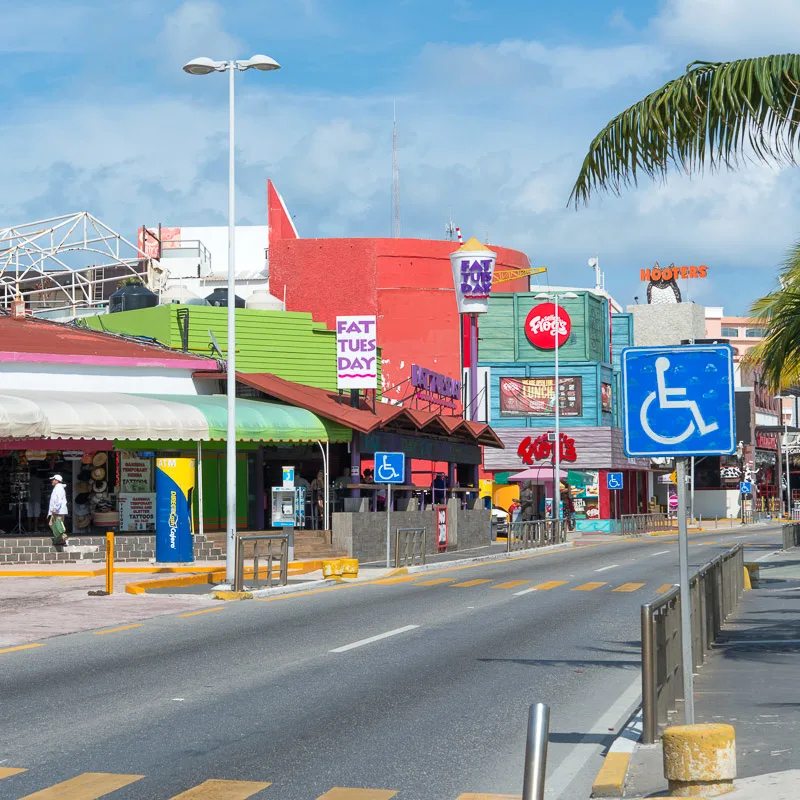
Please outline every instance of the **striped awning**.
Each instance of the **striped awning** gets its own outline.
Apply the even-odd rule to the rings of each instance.
[[[227,427],[227,397],[223,395],[138,395],[114,393],[2,390],[0,394],[0,436],[4,439],[66,439],[178,441],[225,441]],[[341,425],[321,418],[305,409],[280,404],[236,398],[236,421],[237,441],[285,443],[323,441],[348,441],[353,431]]]

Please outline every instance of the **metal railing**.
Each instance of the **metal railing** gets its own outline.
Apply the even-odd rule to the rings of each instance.
[[[790,523],[782,525],[783,543],[783,549],[786,550],[795,547],[800,546],[800,524],[794,523]]]
[[[244,586],[245,560],[245,546],[247,542],[253,542],[253,576],[252,587],[260,586],[259,573],[259,567],[261,556],[267,560],[266,584],[267,588],[271,588],[273,584],[273,574],[274,562],[278,560],[279,570],[279,576],[278,585],[283,586],[288,585],[289,538],[289,534],[255,534],[237,536],[236,543],[236,566],[233,591],[242,591]],[[266,542],[266,551],[262,553],[260,547],[260,542]],[[276,544],[278,552],[273,551]]]
[[[643,743],[654,744],[667,723],[669,713],[675,710],[677,701],[683,694],[680,587],[675,586],[654,601],[641,606],[643,725]],[[692,666],[694,670],[702,664],[708,650],[719,634],[722,625],[738,604],[743,588],[744,561],[742,544],[738,544],[698,569],[689,581],[691,602]]]
[[[800,522],[800,507],[794,505],[791,509],[791,517],[792,521],[796,522]]]
[[[536,548],[565,542],[567,533],[567,519],[547,519],[508,523],[507,552]]]
[[[395,534],[395,568],[426,563],[426,551],[425,540],[426,528],[397,528]]]
[[[664,513],[649,513],[645,514],[628,514],[620,516],[620,533],[623,535],[641,535],[646,533],[657,532],[668,530],[674,527],[673,521]]]

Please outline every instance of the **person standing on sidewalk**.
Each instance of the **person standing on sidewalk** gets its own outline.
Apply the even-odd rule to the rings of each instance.
[[[68,512],[66,494],[62,476],[59,474],[55,474],[50,478],[53,489],[50,500],[48,514],[48,522],[52,532],[54,545],[64,545],[67,541],[67,535],[64,520]]]

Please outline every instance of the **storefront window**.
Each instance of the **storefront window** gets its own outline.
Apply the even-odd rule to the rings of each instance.
[[[569,471],[567,481],[569,485],[575,511],[575,518],[581,520],[596,520],[600,518],[599,501],[599,472],[591,470],[585,471]]]

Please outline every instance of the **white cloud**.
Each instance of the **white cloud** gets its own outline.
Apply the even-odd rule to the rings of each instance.
[[[171,64],[182,63],[199,56],[206,56],[216,60],[226,60],[239,57],[239,53],[242,43],[239,38],[225,31],[223,23],[223,7],[214,0],[186,0],[177,9],[165,17],[163,27],[157,41],[158,48]]]

